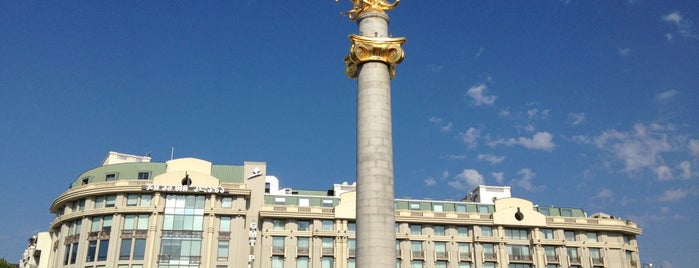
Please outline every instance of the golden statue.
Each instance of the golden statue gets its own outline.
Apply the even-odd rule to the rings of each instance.
[[[396,0],[392,3],[386,0],[349,0],[355,5],[352,9],[344,13],[343,14],[348,16],[350,20],[354,21],[362,14],[369,11],[376,11],[383,12],[386,10],[390,10],[397,6],[400,0]],[[340,0],[334,0],[337,2]]]

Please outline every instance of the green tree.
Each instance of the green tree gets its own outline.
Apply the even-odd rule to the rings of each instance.
[[[4,257],[2,258],[0,258],[0,268],[16,268],[17,266],[13,264],[8,263],[5,259]]]

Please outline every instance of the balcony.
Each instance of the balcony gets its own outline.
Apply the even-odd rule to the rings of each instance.
[[[334,248],[330,247],[323,247],[321,250],[322,255],[334,255]]]
[[[231,239],[230,232],[219,231],[218,234],[218,239],[221,240],[229,240]]]
[[[556,263],[560,262],[559,257],[556,255],[545,255],[545,259],[547,263]]]
[[[532,261],[532,257],[529,255],[509,255],[509,260],[517,262],[530,262]]]
[[[590,260],[591,258],[591,263],[596,266],[599,265],[601,266],[604,265],[604,261],[603,258],[599,257],[591,257]]]
[[[447,260],[448,258],[448,253],[443,251],[441,252],[435,252],[435,258],[438,260]]]
[[[170,259],[170,255],[164,254],[160,254],[162,255],[158,255],[158,263],[169,263]]]
[[[497,261],[497,254],[495,253],[483,253],[483,259],[486,261]]]
[[[471,256],[470,252],[460,252],[459,255],[459,261],[471,261]]]
[[[569,255],[569,263],[572,264],[581,264],[581,258],[579,257],[570,257]]]
[[[424,259],[424,251],[420,250],[421,251],[414,250],[412,251],[411,252],[412,258],[415,259]]]
[[[309,247],[298,247],[297,250],[297,255],[302,255],[306,256],[309,255],[310,249],[309,251]]]
[[[272,254],[275,255],[284,255],[285,251],[285,248],[282,246],[273,246],[272,249]]]

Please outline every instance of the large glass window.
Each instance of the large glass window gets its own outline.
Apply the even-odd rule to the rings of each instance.
[[[566,240],[569,241],[575,241],[576,239],[575,232],[573,231],[564,231],[564,235]]]
[[[283,268],[284,266],[284,257],[282,256],[272,256],[272,264],[271,268]]]
[[[510,260],[531,260],[530,250],[528,245],[507,245],[507,250],[509,257]]]
[[[411,268],[423,268],[423,266],[424,262],[421,260],[413,260],[411,264]]]
[[[493,244],[485,243],[483,243],[482,246],[483,251],[483,255],[486,260],[497,260],[497,256],[495,252],[495,248]]]
[[[468,227],[464,226],[458,226],[457,229],[457,236],[461,236],[465,237],[468,236]]]
[[[297,242],[297,254],[300,255],[308,255],[310,251],[309,246],[309,238],[307,237],[298,237]]]
[[[297,223],[297,230],[300,231],[309,231],[310,226],[310,222],[307,220],[298,220]]]
[[[182,265],[195,264],[199,264],[201,260],[202,227],[204,214],[205,196],[189,195],[175,195],[171,194],[166,196],[166,200],[161,245],[159,257],[159,263],[162,265],[177,264]]]
[[[297,260],[297,264],[296,268],[309,268],[309,257],[305,257],[306,256],[302,257],[298,257]]]
[[[322,243],[322,254],[327,255],[333,255],[334,253],[334,238],[330,237],[324,237],[321,239]]]
[[[273,222],[273,230],[284,230],[285,228],[286,221],[282,219],[274,219]]]
[[[424,253],[422,247],[422,242],[420,241],[411,241],[411,249],[412,257],[415,258],[421,259],[424,258]]]
[[[231,228],[231,217],[227,216],[223,216],[220,218],[219,231],[226,232],[230,232]]]
[[[471,259],[470,248],[470,244],[468,243],[458,243],[458,247],[459,257],[460,260],[469,260]]]
[[[285,252],[285,247],[284,243],[285,237],[281,236],[273,236],[272,238],[273,242],[272,253],[275,254],[284,254]]]
[[[222,197],[221,200],[221,207],[224,208],[232,208],[232,197]]]
[[[355,256],[356,254],[356,239],[352,238],[348,239],[348,252],[349,256]]]
[[[481,236],[486,237],[492,237],[493,235],[492,231],[492,227],[488,226],[481,226],[480,228],[481,232]]]
[[[598,236],[596,232],[587,232],[586,236],[587,240],[587,242],[598,242]]]
[[[556,252],[555,246],[544,246],[545,257],[547,262],[557,262],[559,261]]]

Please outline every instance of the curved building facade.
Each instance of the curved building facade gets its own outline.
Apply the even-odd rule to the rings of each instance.
[[[356,186],[346,183],[334,185],[325,190],[300,190],[280,187],[277,178],[267,175],[266,164],[261,162],[246,162],[242,165],[218,165],[201,159],[189,158],[176,159],[161,163],[150,162],[150,158],[111,152],[102,165],[79,175],[68,189],[51,203],[51,212],[57,216],[49,227],[50,247],[41,251],[41,261],[51,267],[70,267],[91,268],[106,267],[129,268],[158,267],[292,267],[355,268],[356,232]],[[521,268],[543,267],[550,268],[577,267],[640,267],[636,237],[642,232],[633,222],[617,219],[602,213],[588,217],[582,209],[536,206],[527,200],[510,197],[509,187],[481,186],[462,201],[444,201],[395,199],[396,258],[398,267],[478,268],[482,267]]]

